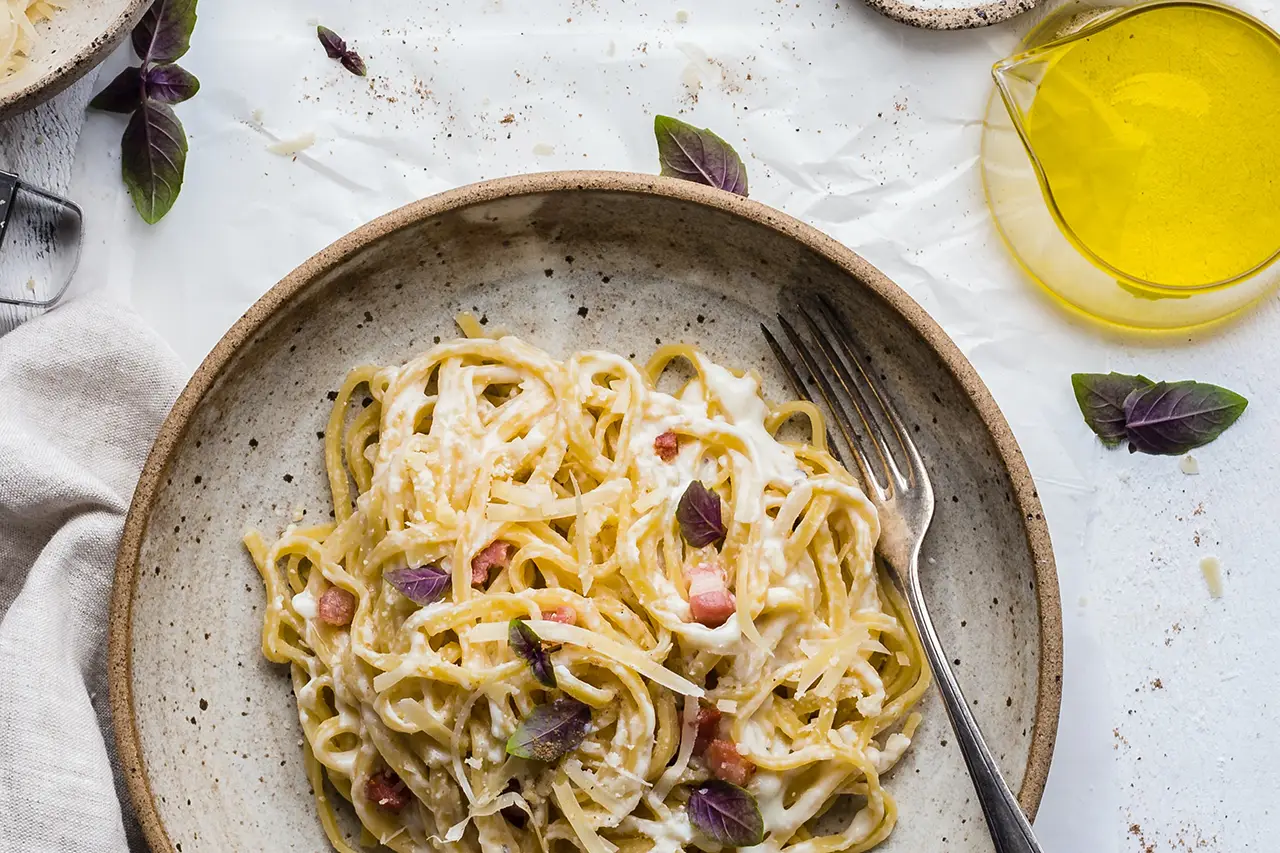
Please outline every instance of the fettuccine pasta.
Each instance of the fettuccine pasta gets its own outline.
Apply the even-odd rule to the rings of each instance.
[[[14,73],[30,55],[39,36],[34,24],[50,19],[61,8],[61,4],[52,0],[0,0],[0,78]]]
[[[751,850],[814,853],[869,850],[892,832],[898,811],[881,778],[901,758],[920,719],[912,710],[930,681],[901,597],[873,561],[879,519],[855,480],[827,451],[821,414],[805,401],[769,407],[753,374],[737,375],[689,346],[663,346],[643,368],[611,352],[585,351],[559,360],[513,336],[486,337],[466,315],[458,321],[470,336],[440,344],[403,366],[353,369],[337,394],[324,443],[333,504],[333,523],[289,526],[274,543],[251,531],[245,540],[267,587],[262,651],[270,661],[290,664],[319,818],[335,849],[348,853],[358,843],[403,851],[570,851],[639,853],[722,848],[695,812],[694,796],[735,796],[763,826]],[[340,799],[349,802],[365,831],[362,839],[344,838],[336,815]],[[782,443],[774,433],[793,416],[808,422],[811,443]],[[853,817],[833,822],[814,820],[835,805]],[[660,392],[678,372],[688,379],[676,393]]]

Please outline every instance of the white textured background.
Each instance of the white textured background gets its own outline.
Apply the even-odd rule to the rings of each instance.
[[[1001,404],[1031,462],[1054,537],[1063,594],[1067,656],[1061,734],[1038,829],[1049,853],[1272,850],[1280,828],[1280,745],[1273,729],[1280,684],[1273,665],[1280,627],[1272,609],[1280,601],[1277,438],[1280,304],[1274,296],[1244,320],[1209,338],[1150,345],[1111,339],[1056,312],[1019,278],[998,242],[982,201],[976,160],[991,63],[1011,52],[1030,20],[964,34],[919,32],[894,24],[849,0],[496,0],[343,2],[339,0],[220,0],[204,3],[188,65],[204,82],[198,99],[177,108],[192,140],[186,185],[176,209],[157,227],[137,219],[118,180],[120,118],[96,115],[89,120],[77,154],[73,193],[87,207],[89,240],[78,288],[102,288],[134,304],[193,368],[246,306],[303,259],[359,224],[408,201],[471,181],[521,172],[577,167],[657,171],[651,116],[663,111],[714,129],[737,147],[748,165],[752,196],[815,225],[865,255],[922,303],[969,355]],[[1251,398],[1250,411],[1223,439],[1198,453],[1202,475],[1180,474],[1176,460],[1104,452],[1081,422],[1070,391],[1069,373],[1109,369],[1222,383]],[[313,34],[316,20],[336,29],[367,58],[371,79],[357,80],[325,57]],[[1206,553],[1221,557],[1226,573],[1224,598],[1211,600],[1197,563]],[[268,142],[310,132],[317,145],[295,160],[267,153]],[[1247,8],[1280,25],[1274,3],[1254,3]],[[123,51],[106,67],[104,81],[126,61]]]

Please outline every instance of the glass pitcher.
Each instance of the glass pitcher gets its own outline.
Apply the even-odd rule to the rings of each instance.
[[[1186,88],[1173,50],[1166,81],[1150,70],[1098,97],[1080,90],[1092,81],[1121,73],[1109,65],[1096,76],[1089,71],[1089,53],[1065,58],[1082,47],[1097,51],[1097,62],[1123,62],[1123,51],[1137,49],[1129,40],[1147,34],[1156,39],[1177,39],[1176,32],[1152,26],[1146,34],[1138,24],[1167,24],[1171,9],[1184,16],[1209,15],[1188,31],[1189,44],[1206,33],[1203,23],[1250,30],[1243,36],[1265,64],[1263,94],[1280,99],[1280,35],[1243,12],[1213,2],[1158,0],[1108,9],[1078,3],[1060,9],[1026,37],[1021,52],[993,66],[996,89],[986,112],[981,161],[985,193],[1000,234],[1020,266],[1057,301],[1097,322],[1137,330],[1177,330],[1221,321],[1260,299],[1280,282],[1280,205],[1254,204],[1248,199],[1280,199],[1280,162],[1269,162],[1263,174],[1222,154],[1239,140],[1232,126],[1221,126],[1221,135],[1197,135],[1190,143],[1222,145],[1216,155],[1222,174],[1234,176],[1213,193],[1188,195],[1176,180],[1154,185],[1175,200],[1165,214],[1141,182],[1162,161],[1175,176],[1181,167],[1181,150],[1153,148],[1151,130],[1126,110],[1162,109],[1150,100],[1161,95],[1152,85],[1185,86],[1168,102],[1171,110],[1202,110],[1192,116],[1212,116],[1210,126],[1216,134],[1218,114],[1203,110],[1222,106],[1240,115],[1259,99],[1246,80],[1215,80],[1203,103],[1187,103]],[[1204,223],[1177,206],[1201,198],[1221,199],[1228,216],[1204,216]],[[1101,137],[1078,152],[1064,151],[1063,129],[1091,138],[1082,126],[1094,122]],[[1177,252],[1159,249],[1160,238],[1186,250],[1192,263],[1182,264]],[[1049,119],[1036,120],[1037,97],[1071,101],[1067,108],[1045,101],[1038,109]],[[1146,234],[1154,237],[1140,261],[1132,250]],[[1214,251],[1201,253],[1178,234],[1189,234]],[[1261,101],[1264,129],[1279,121]],[[1046,85],[1052,74],[1073,74],[1066,90],[1061,79]],[[1242,197],[1237,172],[1263,183],[1247,183]],[[1164,18],[1139,21],[1135,18],[1158,10]],[[1212,181],[1217,174],[1196,173],[1196,180]],[[1215,63],[1222,57],[1199,45]],[[1128,225],[1135,235],[1112,233]],[[1126,197],[1131,185],[1143,198]],[[1195,168],[1195,158],[1188,156],[1186,168]],[[1210,208],[1197,205],[1197,216]]]

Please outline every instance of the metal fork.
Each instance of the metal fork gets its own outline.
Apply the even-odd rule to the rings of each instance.
[[[964,697],[930,617],[922,592],[919,565],[920,548],[933,516],[935,502],[930,479],[906,426],[891,400],[858,353],[852,335],[828,300],[819,297],[800,306],[800,313],[817,347],[810,346],[780,314],[777,319],[806,373],[815,379],[821,396],[854,457],[881,521],[881,536],[876,550],[902,587],[953,728],[976,789],[997,853],[1042,853],[1030,825],[1001,774]],[[761,329],[798,395],[811,400],[800,369],[765,325]]]

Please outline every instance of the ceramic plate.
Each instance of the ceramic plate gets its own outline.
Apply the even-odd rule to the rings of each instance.
[[[12,75],[0,80],[0,121],[32,107],[65,89],[99,63],[133,26],[150,4],[149,0],[71,0],[48,21],[36,25],[39,37],[32,56]]]
[[[996,24],[1031,10],[1038,5],[1039,0],[991,0],[987,2],[973,4],[957,0],[865,0],[868,6],[899,22],[920,28],[940,30],[952,30],[978,28]]]
[[[304,774],[299,723],[287,671],[259,654],[263,588],[239,538],[248,525],[275,533],[301,512],[328,518],[329,503],[320,439],[334,391],[354,364],[399,362],[456,333],[452,317],[466,309],[558,355],[599,346],[644,360],[660,342],[693,342],[722,364],[759,369],[773,398],[789,393],[757,327],[801,292],[822,291],[854,318],[916,433],[941,503],[925,548],[927,593],[945,643],[1001,766],[1029,812],[1036,810],[1049,767],[1059,707],[1061,663],[1058,591],[1046,527],[1024,460],[990,395],[953,343],[905,294],[859,257],[810,228],[754,201],[676,180],[618,173],[553,173],[486,182],[412,204],[365,226],[310,260],[267,294],[236,324],[199,369],[165,423],[142,476],[126,526],[114,592],[109,653],[112,700],[121,760],[148,840],[157,852],[327,850]],[[955,853],[991,850],[975,798],[940,704],[930,697],[916,745],[888,782],[901,806],[901,821],[883,853],[940,849]]]

